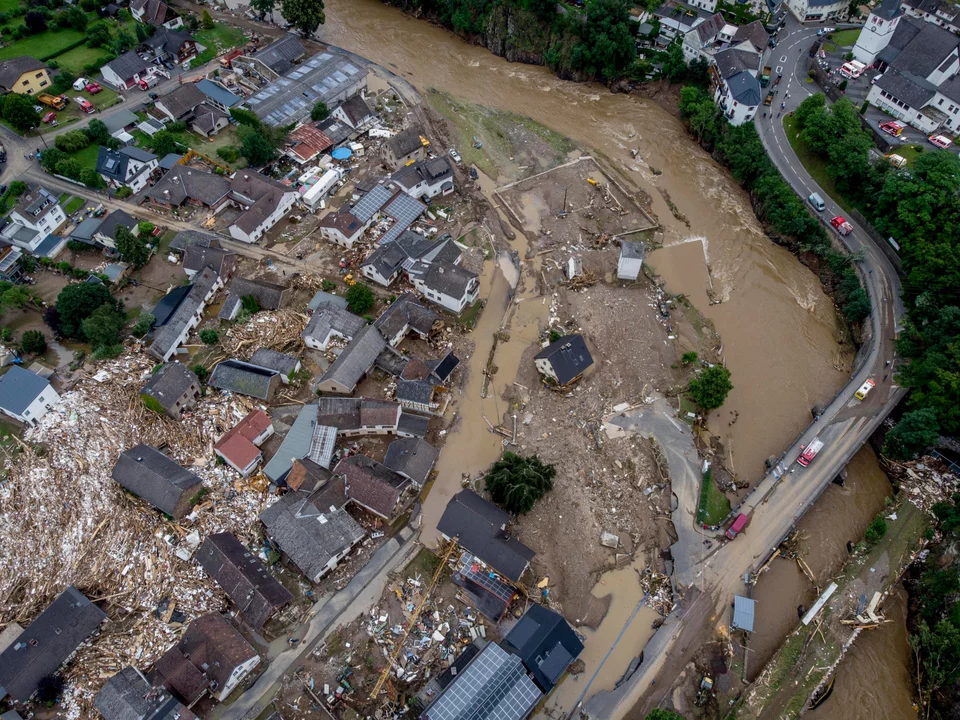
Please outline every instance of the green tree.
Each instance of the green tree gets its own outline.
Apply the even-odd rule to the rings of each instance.
[[[251,294],[241,296],[241,304],[242,310],[251,315],[260,311],[261,307],[257,297]]]
[[[883,446],[883,454],[900,461],[911,459],[927,448],[935,444],[940,436],[940,427],[935,411],[929,407],[905,413],[895,427],[886,436]]]
[[[952,305],[937,310],[915,302],[910,313],[919,320],[908,322],[898,341],[898,353],[910,360],[900,370],[897,376],[898,383],[911,390],[907,400],[910,409],[930,408],[935,411],[941,430],[948,434],[960,433],[960,308]],[[918,301],[926,297],[926,294],[918,296]],[[931,316],[929,320],[923,318]]]
[[[881,514],[879,514],[872,520],[865,533],[865,540],[873,545],[885,536],[887,529],[887,525],[885,520]]]
[[[131,331],[131,334],[138,338],[142,338],[150,331],[155,320],[155,317],[149,313],[141,313]]]
[[[65,177],[78,180],[83,168],[78,161],[68,156],[67,158],[57,163],[56,169],[56,173]]]
[[[115,54],[120,55],[134,47],[137,43],[136,37],[128,31],[124,30],[121,30],[113,41],[111,46]]]
[[[180,144],[174,134],[167,130],[161,130],[155,134],[151,140],[151,146],[153,151],[157,156],[162,157],[168,154],[180,152]]]
[[[263,166],[270,162],[277,156],[274,148],[267,139],[262,134],[252,131],[246,132],[240,147],[240,152],[247,160],[251,166]]]
[[[132,264],[137,268],[141,267],[149,261],[151,254],[150,250],[141,238],[133,234],[130,230],[118,224],[115,235],[116,249],[126,261]]]
[[[209,370],[203,365],[198,363],[192,366],[191,369],[201,382],[205,381],[209,375]]]
[[[318,122],[326,120],[330,113],[328,106],[322,101],[318,101],[313,107],[311,111],[311,121]]]
[[[645,720],[685,720],[684,716],[681,715],[672,711],[665,710],[657,708],[653,710],[645,716]]]
[[[32,296],[25,287],[5,282],[0,285],[0,311],[5,311],[12,308],[23,309],[32,300]]]
[[[47,351],[47,343],[46,338],[43,332],[38,330],[29,330],[24,332],[20,345],[21,352],[25,354],[34,354],[38,355]]]
[[[698,353],[694,351],[690,351],[683,354],[681,358],[682,365],[688,365],[693,363],[698,360]]]
[[[199,337],[203,343],[209,345],[216,345],[219,341],[219,334],[216,329],[209,328],[199,331]]]
[[[215,25],[214,21],[208,10],[204,9],[202,13],[201,22],[202,27],[207,30],[211,30],[214,29]]]
[[[960,492],[953,495],[949,502],[943,501],[936,503],[932,506],[932,511],[938,522],[940,529],[945,535],[953,537],[960,535]]]
[[[8,188],[8,192],[10,196],[15,198],[20,196],[27,190],[27,186],[25,182],[19,180],[15,180],[10,183]]]
[[[485,477],[485,486],[494,501],[513,514],[524,514],[530,511],[538,500],[552,488],[556,470],[554,466],[543,463],[537,455],[524,457],[511,452],[505,452],[501,460],[495,462]]]
[[[61,290],[56,300],[57,320],[57,328],[62,336],[80,340],[86,339],[81,326],[84,320],[90,317],[96,309],[108,303],[116,309],[117,305],[104,285],[87,283],[70,284]]]
[[[97,350],[105,348],[111,348],[121,343],[121,332],[125,323],[125,315],[119,311],[114,303],[105,303],[93,311],[91,315],[81,322],[82,333],[93,349]]]
[[[138,22],[135,26],[135,32],[138,42],[142,43],[149,39],[150,35],[146,25]]]
[[[918,633],[910,637],[910,644],[914,651],[923,681],[922,699],[929,705],[936,694],[942,689],[953,685],[960,677],[960,629],[951,622],[944,620],[937,623],[931,628],[925,621],[921,621]]]
[[[664,77],[673,82],[679,82],[685,78],[687,71],[687,66],[683,56],[682,45],[678,42],[674,42],[667,50],[667,57],[662,66],[661,71]]]
[[[691,380],[689,384],[689,390],[694,401],[701,409],[708,411],[713,410],[723,405],[729,392],[734,387],[730,381],[730,371],[722,365],[715,365],[704,370]]]
[[[79,181],[88,187],[95,189],[105,187],[105,184],[101,176],[93,169],[88,167],[83,167],[78,177]]]
[[[86,29],[86,42],[92,48],[104,47],[111,42],[112,36],[109,28],[102,20],[89,25]]]
[[[63,160],[67,159],[68,155],[62,151],[54,147],[43,150],[40,155],[40,163],[42,168],[51,174],[56,172],[56,166]]]
[[[79,130],[73,130],[58,136],[55,140],[55,146],[64,152],[69,154],[77,152],[89,146],[91,141],[89,136],[83,131]]]
[[[3,106],[3,119],[10,123],[19,133],[24,133],[40,124],[40,115],[34,108],[34,102],[29,96],[15,93],[11,93],[6,96]]]
[[[276,6],[276,0],[251,0],[250,7],[262,17],[273,12]]]
[[[257,116],[252,111],[241,108],[232,108],[230,111],[231,117],[241,125],[251,127],[258,130],[261,128],[261,122]]]
[[[105,145],[110,141],[111,137],[109,130],[104,122],[98,119],[92,119],[85,131],[87,136],[92,143],[99,145]]]
[[[43,12],[36,11],[30,11],[25,14],[24,19],[24,26],[29,34],[38,34],[44,32],[48,29],[47,19]]]
[[[356,283],[347,290],[345,297],[348,303],[348,309],[355,314],[362,315],[374,306],[375,298],[373,292],[368,286],[362,283]]]
[[[311,36],[321,24],[325,24],[325,12],[323,0],[280,0],[283,17],[295,27],[303,38]]]

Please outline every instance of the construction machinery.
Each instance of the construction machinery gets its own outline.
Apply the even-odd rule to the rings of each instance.
[[[376,700],[388,678],[402,651],[405,643],[411,631],[416,625],[420,615],[429,597],[439,580],[449,559],[458,546],[456,539],[450,541],[441,556],[429,585],[425,588],[419,603],[411,615],[409,621],[402,637],[396,644],[388,660],[387,665],[380,676],[370,695],[370,700]]]

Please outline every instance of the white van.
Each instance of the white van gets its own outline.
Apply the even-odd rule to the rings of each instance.
[[[812,193],[808,198],[808,202],[819,212],[823,212],[825,208],[825,204],[822,198],[816,193]]]

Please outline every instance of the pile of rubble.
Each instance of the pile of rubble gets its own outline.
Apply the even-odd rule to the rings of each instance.
[[[73,717],[87,706],[106,678],[130,663],[144,669],[176,641],[180,628],[197,616],[226,607],[224,596],[190,559],[204,537],[213,532],[232,531],[243,541],[253,540],[266,496],[243,483],[236,472],[216,462],[211,444],[256,406],[245,398],[211,393],[178,423],[144,408],[138,394],[153,365],[148,357],[128,353],[117,360],[100,365],[97,374],[80,380],[38,424],[26,431],[21,450],[11,463],[6,481],[0,487],[0,569],[0,625],[16,622],[25,626],[70,583],[104,607],[110,619],[99,636],[80,650],[66,675],[71,684],[67,704]],[[202,478],[208,493],[192,513],[178,524],[166,521],[160,513],[123,492],[110,475],[120,452],[141,442],[158,447]]]
[[[917,460],[901,464],[885,459],[887,472],[898,488],[912,503],[925,512],[929,512],[933,505],[939,502],[949,501],[952,496],[960,491],[960,478],[943,460],[930,457],[923,457]]]
[[[284,352],[299,354],[303,347],[301,335],[309,319],[305,313],[289,308],[284,308],[273,312],[258,312],[246,323],[237,323],[228,328],[221,339],[221,346],[229,357],[246,360],[262,347]]]

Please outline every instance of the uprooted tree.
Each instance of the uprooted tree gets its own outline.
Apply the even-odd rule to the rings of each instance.
[[[530,511],[538,500],[552,488],[556,470],[554,466],[545,463],[536,456],[522,456],[507,451],[500,460],[493,464],[485,479],[486,490],[490,493],[493,501],[515,514],[524,514]]]

